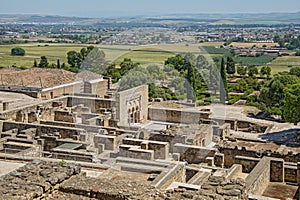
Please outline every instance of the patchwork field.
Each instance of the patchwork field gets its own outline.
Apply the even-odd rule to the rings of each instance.
[[[80,51],[81,48],[88,46],[89,45],[71,44],[56,44],[30,43],[28,44],[8,45],[4,45],[0,46],[0,67],[3,67],[15,65],[19,67],[32,67],[35,59],[39,60],[41,56],[46,56],[50,63],[55,63],[59,58],[61,63],[67,63],[66,55],[68,51]],[[161,65],[167,58],[179,53],[193,52],[194,53],[200,53],[199,45],[195,44],[187,45],[182,43],[180,44],[166,44],[158,45],[140,46],[118,45],[99,45],[98,47],[103,50],[106,56],[106,60],[109,62],[114,62],[119,63],[125,58],[131,58],[133,61],[141,63],[142,65],[155,64]],[[23,48],[26,52],[26,56],[11,56],[11,49],[14,47],[19,47]]]
[[[125,58],[131,58],[134,62],[138,62],[142,65],[145,66],[153,64],[162,65],[166,59],[178,53],[184,53],[191,52],[195,54],[201,53],[209,57],[219,57],[223,54],[207,54],[207,50],[213,46],[219,47],[220,43],[214,42],[206,42],[208,43],[194,44],[190,44],[188,45],[184,43],[174,44],[164,44],[140,46],[118,45],[98,45],[99,48],[105,52],[107,62],[114,62],[118,64]],[[27,44],[1,45],[0,48],[0,67],[3,67],[15,65],[19,67],[25,67],[27,68],[32,67],[35,59],[39,60],[41,56],[47,56],[49,63],[55,63],[59,58],[61,63],[67,63],[67,59],[66,56],[67,52],[73,50],[78,51],[82,48],[89,45],[73,44],[56,44],[34,43],[29,43]],[[284,71],[289,71],[289,65],[294,66],[300,66],[300,57],[294,56],[283,56],[277,58],[266,65],[272,66],[272,74]],[[11,49],[16,46],[24,48],[26,52],[26,56],[10,56]],[[255,43],[232,43],[237,46],[241,44],[250,46]],[[253,62],[251,59],[250,64],[255,64],[262,67],[265,64]],[[218,47],[217,50],[221,50]],[[265,44],[263,43],[259,45]]]

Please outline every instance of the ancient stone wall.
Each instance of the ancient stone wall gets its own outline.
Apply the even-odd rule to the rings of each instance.
[[[297,183],[297,164],[295,163],[296,164],[292,163],[288,163],[290,164],[285,164],[284,167],[284,182]]]
[[[112,151],[116,149],[117,145],[117,141],[116,136],[102,135],[95,135],[94,138],[94,146],[98,148],[100,144],[104,144],[104,149],[106,150],[110,150]]]
[[[136,123],[141,122],[147,120],[148,116],[148,85],[143,85],[123,91],[118,92],[116,95],[116,118],[119,122],[118,125],[121,126],[126,126],[132,123]]]
[[[261,159],[261,160],[251,172],[247,177],[245,180],[246,184],[246,188],[249,194],[259,195],[263,195],[262,194],[267,187],[270,181],[270,159],[269,157],[265,157]]]
[[[3,130],[4,132],[12,129],[17,129],[20,131],[25,130],[31,128],[36,128],[37,132],[37,135],[40,136],[44,134],[52,134],[56,132],[58,132],[60,135],[62,139],[67,138],[72,138],[76,135],[78,135],[85,130],[77,128],[73,128],[54,126],[45,125],[33,124],[22,123],[14,122],[10,122],[6,121],[4,122],[3,123]]]
[[[179,143],[174,145],[174,152],[176,153],[180,153],[180,160],[183,161],[185,160],[186,161],[189,163],[198,164],[198,163],[207,162],[206,158],[209,157],[214,157],[215,153],[216,153],[216,149],[196,146],[181,144],[180,145]]]
[[[41,98],[44,99],[51,99],[62,96],[63,95],[68,94],[72,94],[78,92],[80,93],[84,91],[80,88],[83,88],[83,82],[79,81],[81,82],[75,82],[72,84],[67,84],[50,88],[41,89],[43,90],[40,93]]]
[[[210,113],[209,112],[191,111],[186,111],[174,109],[160,108],[158,108],[150,107],[148,113],[149,111],[148,119],[150,120],[159,121],[176,123],[195,124],[200,124],[198,123],[202,120],[200,119],[208,119],[210,115]]]
[[[115,106],[115,101],[111,99],[97,98],[87,97],[71,96],[73,97],[68,97],[67,106],[69,107],[73,107],[77,105],[83,104],[85,107],[89,107],[93,113],[100,113],[102,108],[109,109],[110,109]]]
[[[249,173],[254,169],[257,164],[258,162],[259,164],[260,159],[256,158],[240,156],[236,156],[235,159],[235,163],[238,164],[242,165],[242,171],[245,173]]]
[[[155,180],[155,182],[153,182],[153,186],[156,188],[163,189],[165,189],[174,182],[185,182],[185,166],[182,164],[178,164],[176,165],[166,173],[161,173]]]
[[[168,142],[169,144],[169,150],[172,154],[174,151],[174,145],[178,143],[186,144],[186,136],[182,135],[163,134],[161,133],[151,133],[149,137],[149,140],[159,141],[164,142]]]
[[[68,111],[58,110],[54,112],[54,121],[59,121],[72,123],[76,123],[76,116],[77,118],[76,114],[70,112]]]
[[[284,161],[283,159],[279,159],[273,158],[271,159],[270,168],[270,181],[273,182],[284,182]]]
[[[149,150],[141,149],[141,147],[140,146],[126,145],[120,145],[119,148],[118,156],[132,158],[139,159],[150,160],[154,160],[154,152],[153,150]]]
[[[261,158],[265,156],[284,159],[285,162],[291,162],[296,163],[300,161],[300,154],[296,153],[292,154],[294,153],[283,154],[276,152],[265,151],[263,152],[258,152],[254,150],[249,150],[244,147],[239,147],[235,146],[237,147],[220,147],[218,148],[219,152],[224,154],[225,160],[224,165],[225,167],[229,167],[233,165],[235,162],[235,158],[236,156],[240,156],[256,158]]]
[[[128,145],[140,146],[142,149],[149,150],[153,150],[154,152],[154,159],[167,159],[169,155],[169,143],[165,142],[154,141],[148,140],[134,139],[128,138],[124,138],[122,141],[123,144]]]

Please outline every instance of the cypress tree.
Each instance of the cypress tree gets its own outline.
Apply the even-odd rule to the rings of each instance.
[[[57,63],[57,68],[60,69],[61,68],[60,64],[60,60],[58,58]]]
[[[38,65],[36,59],[34,59],[34,63],[33,67],[38,67]]]
[[[220,82],[220,99],[221,103],[225,103],[226,102],[227,92],[227,81],[226,72],[224,58],[222,58],[220,70],[221,79]]]

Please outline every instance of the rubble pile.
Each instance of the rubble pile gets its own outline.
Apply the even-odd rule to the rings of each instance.
[[[173,193],[173,194],[170,199],[174,200],[177,199],[182,199],[205,200],[244,200],[248,199],[248,195],[246,193],[245,183],[244,181],[240,179],[228,181],[226,181],[224,177],[211,176],[205,184],[201,186],[201,189],[197,191],[191,191],[183,189],[179,189],[175,190],[167,191],[169,193]]]
[[[1,199],[7,199],[5,200],[14,199],[14,200],[21,199],[32,199],[41,197],[48,193],[52,192],[53,190],[58,188],[59,184],[73,176],[80,173],[81,169],[79,166],[71,164],[57,163],[39,161],[35,161],[30,164],[28,164],[1,177],[0,178],[0,193]]]
[[[109,180],[106,178],[99,177],[97,178],[88,177],[83,174],[79,174],[71,178],[60,185],[59,191],[64,192],[59,195],[66,195],[63,197],[68,197],[70,194],[97,199],[110,200],[136,199],[151,199],[151,197],[161,193],[161,192],[153,187],[146,183],[145,184],[137,182],[133,179],[126,179],[120,180],[113,177]]]

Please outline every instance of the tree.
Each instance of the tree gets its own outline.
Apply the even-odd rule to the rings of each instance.
[[[271,67],[267,66],[263,66],[260,71],[260,73],[263,77],[264,76],[266,75],[268,79],[271,75]]]
[[[59,70],[61,68],[60,61],[61,60],[57,59],[57,66],[56,66]]]
[[[77,51],[70,51],[67,53],[67,57],[68,63],[72,68],[76,67],[78,68],[81,63],[81,59],[79,55],[81,55],[76,52]]]
[[[147,65],[147,70],[149,73],[153,78],[153,79],[157,79],[162,80],[166,79],[166,75],[165,73],[159,66],[155,65],[149,65],[148,67]]]
[[[292,67],[290,70],[290,74],[293,75],[300,77],[300,67],[298,66],[296,67]]]
[[[246,75],[247,71],[246,67],[240,66],[238,66],[237,69],[237,73],[242,76]]]
[[[297,51],[295,54],[295,56],[300,56],[300,51]]]
[[[196,60],[196,65],[197,69],[210,69],[210,66],[207,60],[203,55],[199,55]]]
[[[248,89],[248,85],[245,79],[240,79],[239,81],[238,79],[236,86],[236,90],[240,92],[244,92]]]
[[[81,69],[88,70],[97,73],[102,74],[107,67],[105,66],[107,66],[105,62],[105,53],[101,50],[98,48],[92,48],[91,52],[89,49],[87,51],[87,57],[85,57],[85,59],[81,61],[80,60],[81,64],[79,67]]]
[[[255,66],[251,66],[249,67],[248,68],[248,75],[252,77],[253,76],[257,75],[258,73],[258,68]]]
[[[284,89],[284,96],[283,115],[284,119],[290,122],[295,124],[295,125],[300,122],[300,103],[299,105],[300,99],[300,83],[298,84],[290,85]]]
[[[11,51],[11,55],[14,56],[24,56],[25,54],[25,50],[23,48],[15,47],[16,48],[12,48]]]
[[[235,67],[235,63],[232,57],[228,57],[227,59],[226,72],[229,74],[235,74],[236,70]]]
[[[41,56],[41,58],[40,62],[38,66],[41,68],[47,68],[49,65],[48,61],[46,57],[47,56]]]
[[[284,98],[284,90],[288,85],[292,85],[300,83],[300,79],[297,76],[291,75],[287,73],[283,73],[281,74],[277,74],[261,89],[261,93],[259,99],[269,108],[273,108],[275,107],[281,109],[284,104],[285,99]]]
[[[225,68],[225,63],[224,58],[222,58],[220,70],[221,79],[220,84],[220,99],[221,103],[225,103],[226,102],[226,98],[227,94],[226,95],[227,87],[227,78]]]
[[[176,55],[176,56],[168,58],[165,62],[165,65],[170,65],[174,66],[175,69],[179,71],[184,70],[185,60],[182,56],[178,55]]]
[[[278,43],[281,48],[285,47],[285,40],[282,38],[281,37],[278,41]]]
[[[125,76],[123,76],[119,83],[121,91],[136,87],[145,84],[149,84],[152,82],[153,82],[150,77],[149,74],[141,72],[142,71],[131,70],[133,71],[129,71]]]
[[[34,59],[34,63],[33,67],[38,67],[38,65],[36,59]]]
[[[195,70],[193,66],[189,65],[188,67],[187,80],[188,82],[186,83],[187,95],[187,99],[195,101],[193,100],[195,100],[195,96],[194,94],[196,90],[196,85],[195,74]],[[189,82],[190,86],[188,84]]]

